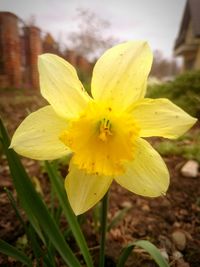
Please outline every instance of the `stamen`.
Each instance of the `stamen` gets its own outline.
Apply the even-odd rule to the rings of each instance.
[[[111,124],[109,120],[104,118],[103,118],[102,122],[100,122],[99,132],[99,136],[98,136],[102,141],[106,142],[108,139],[108,137],[112,135],[111,128]]]

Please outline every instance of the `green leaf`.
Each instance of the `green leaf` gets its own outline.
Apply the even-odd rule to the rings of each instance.
[[[126,214],[131,208],[132,207],[127,207],[121,210],[117,213],[109,224],[107,228],[107,232],[108,231],[112,230],[110,229],[116,226],[124,217]]]
[[[17,154],[13,150],[8,148],[10,143],[8,136],[2,122],[0,120],[0,138],[2,142],[4,150],[6,154],[12,177],[15,188],[22,206],[26,213],[31,223],[41,238],[42,236],[40,229],[41,228],[52,243],[63,259],[70,267],[81,267],[80,263],[75,256],[66,242],[62,234],[54,220],[51,216],[46,206],[39,195],[35,190]]]
[[[44,251],[42,251],[39,241],[38,239],[37,241],[37,237],[36,233],[31,224],[27,226],[24,221],[20,214],[19,210],[18,210],[16,202],[13,197],[11,192],[6,188],[3,189],[6,191],[6,192],[12,206],[15,212],[17,217],[21,223],[24,228],[29,241],[31,245],[32,250],[37,262],[37,267],[40,266],[40,258],[43,258],[44,262],[45,263],[47,267],[55,267],[54,263],[54,259],[51,258],[51,261],[48,257],[48,255],[44,255]]]
[[[36,267],[40,267],[44,262],[44,267],[55,267],[55,262],[54,258],[52,261],[52,257],[50,257],[48,249],[47,251],[43,249],[43,245],[42,247],[38,239],[38,237],[34,229],[31,224],[27,227],[28,229],[28,235],[27,235],[30,242],[33,253],[36,259],[37,263]]]
[[[16,201],[15,201],[11,192],[6,188],[4,188],[4,189],[11,204],[14,210],[17,217],[24,228],[26,232],[27,235],[27,228],[25,223],[21,216],[21,215],[17,207]]]
[[[92,218],[94,226],[94,231],[97,233],[99,233],[100,229],[100,215],[101,203],[99,202],[93,207],[92,212]]]
[[[0,140],[2,143],[5,154],[6,154],[10,169],[11,174],[13,179],[13,182],[15,187],[17,186],[16,190],[18,191],[17,189],[19,186],[19,190],[20,194],[18,193],[18,196],[25,211],[27,215],[29,220],[33,226],[35,230],[45,245],[45,240],[40,227],[37,220],[33,214],[31,208],[32,207],[28,205],[26,201],[26,197],[25,197],[27,194],[26,190],[23,185],[23,179],[21,180],[20,176],[22,171],[22,176],[29,184],[29,178],[24,169],[17,155],[12,149],[8,149],[10,144],[10,141],[1,119],[0,120]],[[20,197],[21,192],[22,196]],[[32,183],[31,185],[28,186],[32,186]]]
[[[12,206],[15,212],[17,217],[21,223],[24,228],[29,241],[31,245],[32,250],[37,262],[37,266],[41,265],[40,264],[39,262],[41,257],[44,259],[44,263],[48,263],[47,264],[46,266],[50,267],[54,267],[56,266],[52,264],[52,260],[50,261],[46,255],[43,255],[44,253],[41,248],[39,241],[38,239],[37,241],[37,237],[36,233],[31,224],[27,226],[24,221],[17,206],[15,199],[14,199],[12,194],[7,188],[3,188],[6,192]]]
[[[31,260],[21,251],[20,251],[13,246],[12,246],[6,242],[0,239],[0,252],[17,260],[26,265],[31,267],[32,265]]]
[[[169,267],[169,265],[163,257],[160,252],[151,242],[144,240],[138,240],[140,241],[133,242],[128,245],[124,248],[117,264],[117,267],[124,267],[127,259],[131,253],[134,247],[137,246],[142,248],[148,252],[152,257],[159,267]]]
[[[76,217],[72,210],[67,197],[62,180],[62,178],[58,172],[55,166],[46,161],[45,164],[46,169],[52,184],[57,195],[57,197],[63,210],[63,212],[69,224],[71,230],[81,251],[86,263],[88,267],[93,267],[92,259],[86,242]]]
[[[30,242],[32,250],[37,262],[37,266],[39,266],[39,262],[41,257],[43,256],[43,252],[40,245],[38,240],[37,239],[37,235],[32,225],[30,224],[25,228],[28,230],[26,230],[29,242]]]

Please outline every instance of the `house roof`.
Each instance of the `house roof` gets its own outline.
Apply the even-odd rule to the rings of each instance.
[[[198,0],[187,0],[184,11],[181,24],[179,31],[179,33],[175,43],[175,49],[185,41],[187,30],[190,22],[191,20],[194,37],[200,37],[200,17],[199,13],[200,9],[200,1]]]

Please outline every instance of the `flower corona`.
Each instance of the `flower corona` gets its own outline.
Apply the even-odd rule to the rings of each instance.
[[[70,122],[67,130],[60,134],[60,140],[73,151],[73,156],[72,161],[79,169],[83,170],[88,174],[92,174],[97,173],[103,175],[115,176],[123,173],[124,170],[123,165],[123,161],[132,160],[134,156],[134,141],[139,135],[139,129],[134,121],[132,116],[127,112],[122,112],[112,109],[112,107],[104,104],[97,104],[93,101],[92,101],[80,117]]]

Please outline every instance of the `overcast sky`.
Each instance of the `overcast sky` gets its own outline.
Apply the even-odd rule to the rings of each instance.
[[[49,31],[57,39],[62,36],[62,41],[66,43],[66,38],[67,34],[76,28],[77,22],[75,18],[77,8],[87,8],[93,11],[100,17],[107,20],[111,23],[111,34],[121,40],[127,40],[134,39],[147,40],[150,44],[153,50],[157,49],[161,50],[166,57],[171,57],[173,53],[173,45],[178,32],[185,4],[186,0],[103,0],[85,0],[81,1],[75,0],[0,0],[0,11],[9,11],[14,13],[26,21],[34,14],[36,17],[36,24],[45,31]]]

